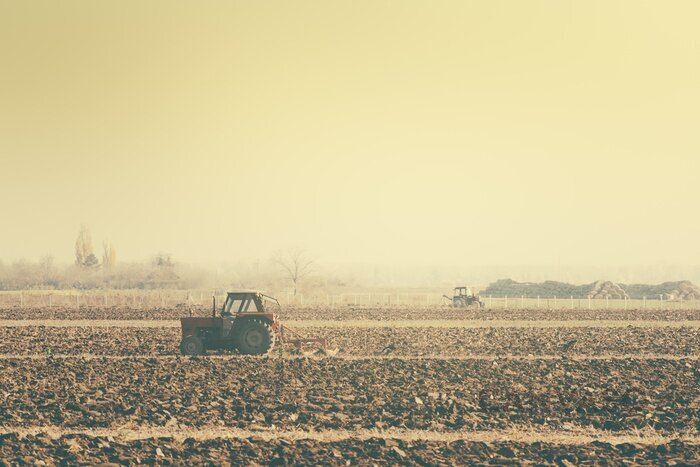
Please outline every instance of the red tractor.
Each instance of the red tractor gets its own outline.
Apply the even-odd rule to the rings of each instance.
[[[214,297],[211,317],[191,317],[181,318],[182,336],[180,350],[183,355],[205,355],[207,350],[217,349],[222,350],[236,350],[243,355],[261,355],[269,353],[277,342],[293,344],[297,350],[301,350],[303,344],[316,343],[325,351],[326,341],[321,338],[305,338],[280,322],[277,313],[267,310],[266,305],[275,305],[279,310],[279,302],[274,298],[257,291],[236,291],[229,292],[218,317],[216,310],[216,301]]]

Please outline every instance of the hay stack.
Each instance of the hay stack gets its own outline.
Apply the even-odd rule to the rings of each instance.
[[[589,298],[600,299],[622,299],[629,298],[626,292],[619,285],[609,281],[596,281],[588,295]]]
[[[695,300],[700,299],[700,289],[689,281],[680,281],[674,289],[663,293],[664,299],[669,300],[677,300],[681,299],[686,300]]]

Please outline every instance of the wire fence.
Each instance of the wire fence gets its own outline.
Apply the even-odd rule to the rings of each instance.
[[[67,308],[100,307],[149,308],[187,306],[211,307],[212,295],[216,297],[217,303],[221,304],[225,298],[225,291],[199,290],[33,290],[29,291],[0,291],[0,307],[7,308],[22,307],[62,307]],[[700,300],[666,299],[662,296],[627,299],[568,297],[530,297],[526,296],[509,297],[480,296],[485,308],[490,309],[618,309],[700,310]],[[393,307],[429,307],[450,306],[451,302],[440,293],[403,292],[398,290],[394,292],[356,292],[303,294],[303,293],[280,292],[269,294],[276,296],[282,305],[318,307],[366,307],[370,308]]]

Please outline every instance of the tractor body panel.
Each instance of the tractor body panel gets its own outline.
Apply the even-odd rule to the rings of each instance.
[[[208,330],[223,329],[223,318],[199,317],[183,317],[181,319],[182,337],[191,336],[197,336],[200,330],[206,329]]]

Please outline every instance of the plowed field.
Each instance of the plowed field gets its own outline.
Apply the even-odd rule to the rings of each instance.
[[[324,336],[340,351],[333,357],[305,357],[280,347],[267,357],[243,357],[230,352],[195,358],[177,356],[179,330],[171,320],[188,313],[181,310],[87,309],[9,309],[0,311],[0,320],[34,320],[27,322],[4,321],[0,328],[0,459],[9,464],[176,464],[227,463],[391,464],[538,463],[564,465],[580,463],[694,463],[700,460],[700,329],[698,312],[655,311],[521,310],[517,312],[439,309],[298,309],[285,312],[306,334]]]
[[[659,310],[645,309],[626,310],[612,309],[608,310],[556,309],[468,309],[456,309],[449,307],[394,307],[388,308],[339,307],[331,308],[307,307],[285,308],[279,312],[282,319],[298,321],[313,320],[383,320],[387,321],[408,320],[525,320],[529,321],[566,320],[620,320],[696,321],[700,320],[700,310]],[[194,306],[164,307],[146,309],[130,307],[26,307],[12,307],[0,308],[0,320],[38,319],[79,320],[83,319],[96,320],[173,320],[185,316],[211,316],[211,307]]]

